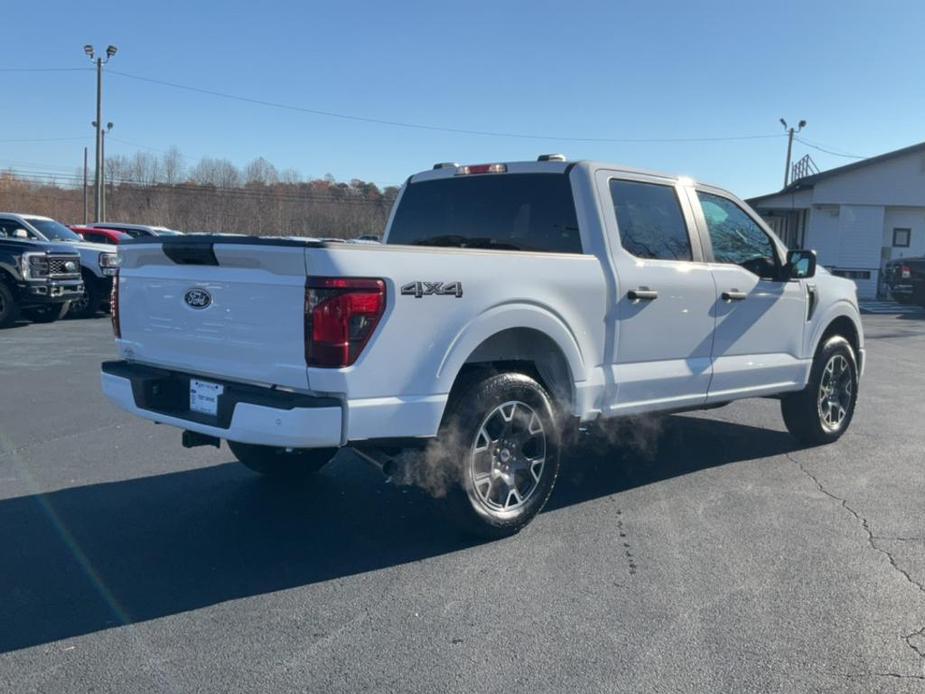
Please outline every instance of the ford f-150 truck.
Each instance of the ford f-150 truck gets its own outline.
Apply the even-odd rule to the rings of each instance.
[[[885,265],[885,278],[891,297],[899,303],[908,304],[917,304],[925,308],[925,256],[892,260]]]
[[[141,417],[183,429],[183,445],[217,444],[224,438],[239,461],[258,472],[278,476],[310,475],[343,447],[351,447],[366,459],[388,466],[396,451],[423,446],[417,462],[445,484],[443,506],[468,529],[492,538],[515,533],[539,512],[553,490],[567,433],[582,423],[636,414],[709,408],[747,397],[778,397],[788,430],[809,445],[835,441],[845,432],[853,416],[864,359],[863,337],[854,283],[816,268],[814,252],[788,251],[746,203],[722,189],[671,176],[548,155],[535,162],[470,165],[442,164],[409,178],[395,203],[381,244],[225,235],[140,239],[120,245],[121,265],[114,294],[113,321],[121,360],[102,364],[102,389],[115,404]]]

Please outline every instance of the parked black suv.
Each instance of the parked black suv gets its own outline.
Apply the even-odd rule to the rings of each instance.
[[[82,297],[84,288],[81,276],[80,255],[65,245],[27,240],[9,236],[4,230],[0,230],[0,328],[6,327],[15,322],[21,313],[35,322],[51,322],[66,314],[70,301]]]
[[[925,257],[895,259],[888,262],[885,268],[885,279],[892,298],[899,303],[910,304],[916,304],[925,307]]]

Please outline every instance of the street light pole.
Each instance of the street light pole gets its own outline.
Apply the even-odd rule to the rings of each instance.
[[[103,123],[102,118],[102,77],[103,65],[109,61],[117,52],[117,48],[110,44],[106,50],[106,58],[96,56],[92,45],[88,44],[84,46],[84,53],[96,64],[97,78],[96,109],[96,141],[95,184],[95,215],[96,221],[102,221],[103,211],[103,172],[104,160],[102,136]]]
[[[95,191],[95,211],[94,218],[98,221],[102,221],[103,193],[102,188],[103,166],[102,123],[102,58],[96,58],[97,73],[96,118]]]
[[[798,128],[789,127],[786,121],[781,117],[780,122],[788,133],[788,143],[785,169],[784,184],[784,188],[788,187],[791,169],[792,145],[795,133],[800,132],[807,124],[805,120],[800,120],[798,124]]]
[[[104,167],[102,177],[102,193],[100,210],[97,221],[102,222],[106,221],[106,188],[105,165],[105,137],[111,130],[113,126],[113,122],[108,122],[106,128],[106,129],[101,132],[102,137],[101,158],[104,163]],[[112,182],[111,177],[110,179],[110,185]]]
[[[84,146],[83,173],[83,224],[87,225],[89,221],[88,216],[88,192],[87,188],[88,182],[88,148]]]

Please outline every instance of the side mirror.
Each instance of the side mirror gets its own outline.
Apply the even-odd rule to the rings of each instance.
[[[12,236],[13,238],[22,239],[28,239],[29,237],[28,232],[22,228],[18,228],[13,231]]]
[[[804,279],[814,277],[816,270],[816,255],[815,251],[807,250],[790,250],[787,254],[787,263],[784,269],[784,275],[786,280],[795,279]]]

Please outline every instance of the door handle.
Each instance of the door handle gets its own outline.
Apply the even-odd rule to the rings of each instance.
[[[747,299],[747,293],[740,291],[736,289],[726,291],[722,292],[721,297],[725,302],[740,301]]]
[[[647,300],[648,301],[658,299],[658,291],[644,287],[639,288],[628,291],[627,296],[631,301]]]

